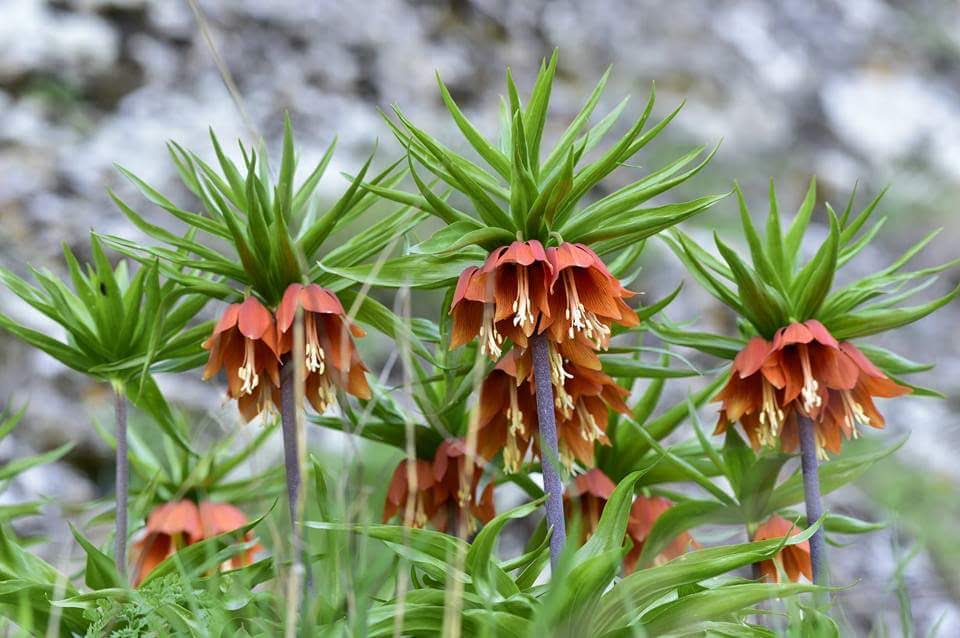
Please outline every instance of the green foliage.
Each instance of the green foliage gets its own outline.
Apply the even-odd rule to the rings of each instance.
[[[394,238],[410,229],[425,215],[405,205],[323,255],[321,246],[334,233],[346,229],[376,202],[376,195],[359,187],[368,175],[373,158],[368,159],[340,198],[321,213],[314,192],[333,155],[335,140],[302,183],[295,187],[297,161],[289,117],[285,122],[279,174],[273,181],[266,157],[240,143],[242,166],[230,159],[211,130],[211,138],[219,167],[212,166],[173,141],[168,149],[184,185],[202,204],[202,213],[184,210],[128,170],[120,169],[140,190],[146,199],[191,229],[184,238],[152,223],[112,193],[114,201],[137,228],[165,246],[146,247],[114,235],[104,239],[118,251],[142,261],[159,260],[162,273],[190,290],[227,301],[242,300],[245,288],[253,291],[269,306],[276,306],[288,284],[315,281],[336,290],[337,278],[325,274],[318,261],[331,268],[350,268],[376,255]],[[395,185],[404,175],[397,162],[370,179],[370,183],[384,187]],[[229,244],[233,254],[225,254],[208,246],[211,240]],[[196,275],[197,271],[217,275],[218,281]],[[223,282],[223,278],[236,284],[235,288]]]
[[[212,328],[210,323],[189,326],[208,300],[204,296],[188,293],[173,279],[161,283],[157,260],[147,260],[131,278],[125,260],[112,267],[96,236],[91,236],[92,262],[83,266],[65,243],[63,250],[73,289],[46,269],[30,268],[40,287],[32,286],[9,270],[0,268],[0,281],[21,299],[65,330],[67,337],[65,342],[17,323],[0,312],[0,326],[28,344],[45,352],[70,368],[111,384],[125,393],[133,403],[153,415],[159,424],[185,448],[189,447],[185,438],[177,433],[169,407],[153,379],[152,372],[185,370],[199,365],[204,356],[200,343]]]
[[[490,141],[465,116],[438,75],[439,90],[452,119],[482,164],[454,151],[412,122],[398,107],[393,108],[396,121],[384,117],[396,138],[406,148],[410,173],[416,187],[416,194],[375,182],[361,184],[367,191],[435,216],[446,225],[415,247],[409,255],[387,261],[380,269],[376,284],[390,286],[436,287],[448,284],[465,266],[483,259],[485,251],[518,239],[590,243],[601,256],[640,245],[644,239],[707,210],[726,195],[710,196],[675,204],[648,206],[649,201],[697,175],[710,161],[717,149],[704,156],[704,148],[697,148],[604,197],[585,205],[581,203],[606,176],[621,168],[652,142],[678,113],[679,107],[653,126],[645,130],[656,100],[653,89],[640,117],[593,162],[586,156],[604,140],[624,110],[626,99],[595,125],[588,125],[609,77],[606,73],[550,151],[541,149],[558,58],[555,51],[550,60],[543,62],[526,106],[522,104],[511,74],[507,72],[508,101],[503,103],[498,143]],[[360,281],[371,275],[363,269],[341,269],[330,271]],[[438,194],[419,172],[424,169],[446,189]],[[448,202],[452,190],[470,205],[462,210]],[[414,267],[428,259],[430,267]]]
[[[836,338],[842,340],[874,334],[915,322],[960,295],[960,287],[928,303],[908,307],[898,306],[902,301],[926,288],[937,274],[959,264],[960,260],[954,260],[931,268],[902,272],[903,267],[933,239],[937,232],[933,232],[912,247],[885,269],[837,289],[833,288],[836,272],[864,249],[883,224],[883,217],[866,231],[861,232],[876,210],[884,193],[882,192],[857,214],[853,215],[854,190],[841,216],[826,204],[829,227],[827,238],[806,264],[800,262],[800,250],[816,201],[816,182],[812,179],[806,196],[786,232],[782,228],[773,181],[770,185],[770,204],[764,238],[754,225],[739,186],[734,189],[738,198],[741,224],[752,262],[748,264],[715,234],[715,242],[723,260],[718,260],[696,244],[690,236],[675,228],[664,240],[704,288],[747,320],[754,332],[770,340],[776,330],[790,323],[814,319],[821,321]]]

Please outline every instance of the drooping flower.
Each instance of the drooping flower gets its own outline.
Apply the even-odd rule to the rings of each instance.
[[[500,357],[505,337],[522,347],[526,347],[528,337],[533,334],[543,315],[549,316],[551,307],[546,295],[553,268],[541,243],[536,240],[514,242],[510,245],[493,250],[481,267],[470,266],[460,274],[450,312],[453,318],[450,349],[467,343],[479,335],[481,352],[493,359]]]
[[[785,452],[797,449],[797,416],[807,416],[814,422],[818,454],[824,457],[827,450],[838,454],[842,435],[847,438],[857,437],[857,423],[882,428],[884,421],[872,402],[872,396],[890,397],[908,393],[909,389],[892,381],[875,366],[852,344],[838,342],[819,321],[809,320],[803,323],[794,323],[777,331],[772,342],[754,336],[735,359],[730,380],[716,398],[723,404],[715,433],[723,433],[730,424],[739,421],[753,446],[773,445],[779,440]]]
[[[546,332],[557,345],[575,340],[593,349],[605,349],[609,343],[611,327],[614,323],[626,326],[639,325],[637,315],[623,300],[635,294],[623,287],[591,249],[581,244],[566,243],[545,250],[539,241],[531,240],[496,249],[490,254],[482,267],[470,267],[461,273],[451,307],[453,318],[451,349],[467,343],[479,335],[481,351],[493,359],[501,356],[505,337],[521,348],[527,347],[527,339],[533,334]]]
[[[298,310],[302,309],[304,336],[305,395],[315,410],[322,414],[335,399],[336,386],[361,399],[370,399],[371,391],[365,376],[366,368],[360,358],[351,336],[357,338],[365,336],[364,331],[349,320],[340,301],[334,293],[316,284],[303,285],[294,283],[287,287],[276,313],[279,351],[281,355],[291,352],[293,348],[293,329]]]
[[[580,243],[563,243],[556,247],[548,248],[547,256],[552,266],[552,278],[549,289],[550,310],[548,323],[552,340],[557,343],[576,339],[581,340],[597,349],[606,349],[609,343],[612,325],[635,326],[640,324],[635,312],[623,300],[636,294],[623,287],[619,280],[611,274],[602,260],[592,249]]]
[[[416,484],[414,493],[413,514],[410,523],[413,527],[422,528],[429,524],[435,529],[444,532],[451,526],[465,525],[463,532],[467,534],[474,532],[478,521],[485,524],[495,515],[493,498],[494,482],[489,482],[478,499],[477,493],[483,473],[483,458],[474,455],[472,472],[468,478],[468,456],[466,446],[462,439],[448,439],[439,445],[432,462],[421,459],[415,459]],[[402,523],[407,515],[406,510],[411,495],[407,460],[403,460],[396,467],[389,486],[383,514],[383,522],[388,521],[399,513]]]
[[[824,448],[835,453],[840,453],[841,434],[847,439],[858,437],[857,424],[864,424],[878,429],[884,427],[886,421],[874,404],[873,397],[892,398],[912,392],[910,388],[899,385],[888,377],[851,343],[842,341],[838,347],[858,368],[857,381],[852,389],[829,389],[824,399],[819,418],[814,421],[819,450]],[[785,422],[781,437],[783,449],[790,451],[796,450],[799,445],[797,422],[794,418]]]
[[[237,400],[240,412],[247,421],[251,420],[270,405],[274,388],[279,387],[280,354],[273,315],[252,295],[242,302],[229,305],[221,317],[212,334],[202,345],[211,352],[203,374],[205,380],[217,374],[221,368],[225,369],[228,385],[228,395]]]
[[[510,473],[517,470],[528,449],[532,448],[534,456],[539,456],[538,427],[533,370],[528,351],[512,350],[503,357],[481,387],[478,445],[481,454],[490,458],[502,449],[505,469]],[[576,459],[588,467],[594,466],[594,443],[610,445],[606,432],[610,408],[625,414],[628,409],[624,401],[629,392],[602,372],[565,361],[551,349],[551,360],[560,460],[569,470]]]
[[[565,508],[568,518],[573,517],[575,510],[580,513],[582,524],[581,542],[585,542],[596,530],[603,510],[616,486],[600,469],[595,468],[576,477],[567,488],[565,496]],[[664,497],[640,495],[636,497],[631,507],[626,533],[634,544],[624,560],[624,570],[628,574],[634,570],[642,552],[644,544],[655,522],[662,514],[673,506],[672,502]],[[654,560],[654,564],[661,564],[680,556],[691,548],[699,546],[688,533],[684,532],[676,537]]]
[[[564,496],[564,510],[570,520],[575,514],[579,513],[582,527],[581,534],[581,542],[585,542],[596,530],[603,509],[614,490],[616,486],[602,470],[595,468],[576,476],[566,490]]]
[[[624,562],[626,572],[630,573],[634,570],[642,552],[644,544],[658,518],[675,504],[668,499],[660,496],[647,496],[639,495],[633,503],[628,521],[627,533],[633,541],[633,545]],[[670,542],[657,556],[654,560],[654,564],[662,564],[680,556],[692,548],[700,547],[688,532],[683,532]]]
[[[238,529],[247,524],[248,520],[240,510],[229,504],[203,501],[198,505],[189,499],[165,503],[157,507],[148,515],[144,536],[133,545],[137,554],[133,578],[134,585],[139,585],[159,564],[179,550],[202,540]],[[220,568],[224,570],[234,569],[253,563],[253,556],[262,548],[258,544],[251,548],[230,558]],[[248,531],[244,541],[253,541],[253,534]]]
[[[781,582],[780,572],[784,571],[790,581],[797,582],[803,574],[811,583],[813,579],[809,541],[803,541],[798,543],[784,546],[772,559],[759,562],[761,572],[766,580],[773,582]],[[753,541],[760,541],[783,538],[791,534],[795,535],[803,531],[779,515],[774,515],[757,528],[753,536]]]

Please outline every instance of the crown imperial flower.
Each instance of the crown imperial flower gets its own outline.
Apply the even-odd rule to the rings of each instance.
[[[360,399],[370,399],[371,391],[365,376],[366,368],[361,360],[351,337],[359,338],[365,336],[365,332],[349,320],[343,307],[335,293],[316,284],[305,285],[294,283],[287,287],[276,313],[278,349],[281,355],[289,353],[293,350],[293,329],[298,310],[302,309],[304,336],[305,395],[317,412],[323,413],[335,399],[335,389],[339,387]]]
[[[413,507],[413,518],[409,522],[413,527],[422,528],[428,524],[442,532],[446,532],[452,520],[467,525],[463,532],[469,534],[476,530],[477,522],[486,523],[494,517],[493,482],[488,483],[478,499],[477,492],[483,473],[483,459],[474,455],[474,464],[468,481],[468,455],[466,445],[462,439],[446,439],[438,446],[432,462],[421,459],[414,459],[416,478],[415,492],[411,495],[408,471],[408,460],[402,460],[395,469],[389,485],[382,521],[387,522],[399,513],[403,518],[411,496],[414,500]]]
[[[785,545],[775,557],[759,563],[760,570],[766,580],[779,583],[781,579],[781,569],[790,581],[798,582],[802,575],[812,582],[813,578],[810,554],[810,546],[808,540],[790,545]],[[801,531],[795,525],[778,515],[773,515],[757,528],[753,536],[753,541],[760,541],[782,538],[792,534],[797,534]]]
[[[672,501],[662,496],[646,496],[640,495],[635,500],[632,506],[628,521],[627,532],[634,544],[624,561],[625,571],[629,574],[635,569],[646,541],[657,519],[675,505]],[[654,564],[662,564],[680,556],[690,549],[699,547],[699,545],[688,532],[683,532],[675,537],[654,559]]]
[[[885,422],[873,403],[873,397],[893,397],[908,393],[910,389],[891,380],[849,342],[838,342],[819,321],[809,320],[802,323],[795,323],[777,330],[772,341],[754,336],[735,358],[730,379],[717,398],[723,405],[715,434],[725,432],[730,423],[739,421],[754,447],[775,445],[779,438],[784,451],[792,451],[798,448],[797,416],[809,417],[815,425],[818,453],[822,458],[828,450],[838,454],[842,436],[848,439],[856,437],[858,424],[881,428]]]
[[[514,242],[508,246],[497,248],[491,252],[482,267],[470,266],[462,272],[458,281],[450,312],[453,316],[453,327],[450,348],[455,348],[468,342],[479,335],[481,352],[495,360],[501,355],[505,336],[524,348],[527,344],[527,339],[537,328],[541,316],[550,314],[550,305],[546,295],[553,268],[541,243],[536,240]]]
[[[223,368],[226,372],[228,384],[228,395],[237,400],[241,414],[248,422],[267,408],[272,398],[273,389],[279,386],[280,355],[273,315],[256,298],[251,296],[241,303],[232,304],[227,307],[209,338],[203,344],[203,348],[211,351],[203,375],[205,380],[214,376]]]
[[[239,529],[248,523],[246,516],[237,508],[230,504],[202,501],[198,504],[190,500],[181,500],[165,503],[152,510],[148,517],[144,536],[133,546],[137,554],[133,579],[134,585],[139,585],[159,564],[179,550],[202,540]],[[229,559],[222,565],[221,569],[235,569],[252,563],[254,555],[263,548],[257,545]],[[253,540],[253,534],[248,532],[245,539],[248,543]]]
[[[595,349],[607,349],[611,332],[610,326],[615,323],[629,327],[640,325],[636,314],[623,300],[636,294],[623,287],[618,279],[612,275],[598,255],[587,246],[577,243],[562,243],[557,247],[548,249],[548,257],[552,265],[553,277],[549,288],[552,313],[549,323],[551,339],[558,343],[568,340],[584,339]]]
[[[503,449],[505,470],[515,472],[530,448],[539,457],[538,429],[533,372],[528,351],[512,350],[505,355],[486,379],[481,389],[478,444],[479,453],[490,458]],[[552,376],[561,462],[570,470],[575,460],[589,467],[594,464],[594,442],[610,445],[606,432],[610,408],[622,413],[629,411],[624,401],[628,392],[603,372],[562,360],[553,351],[551,357],[556,364],[551,369],[563,372]]]
[[[594,468],[574,478],[568,487],[565,495],[566,511],[569,518],[575,511],[579,511],[582,523],[582,537],[581,542],[585,542],[596,530],[603,510],[616,487],[612,480],[600,469]],[[655,496],[651,497],[640,495],[633,501],[628,520],[626,534],[633,542],[633,546],[624,560],[624,571],[629,574],[635,569],[645,542],[656,520],[665,512],[673,506],[673,502],[663,497]],[[655,564],[662,564],[685,553],[689,548],[698,546],[689,533],[685,532],[676,537],[655,559]],[[568,507],[576,502],[578,509]]]

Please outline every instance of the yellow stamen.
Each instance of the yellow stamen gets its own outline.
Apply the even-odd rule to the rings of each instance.
[[[423,528],[426,524],[428,520],[423,503],[422,499],[418,497],[415,497],[416,500],[415,505],[415,509],[413,525],[418,528]]]
[[[575,460],[573,453],[562,441],[559,446],[559,455],[561,463],[566,469],[568,472],[571,471]]]
[[[588,411],[583,401],[578,401],[576,408],[580,426],[580,433],[583,439],[589,442],[594,442],[600,439],[605,434],[599,426],[593,414]]]
[[[522,459],[517,440],[516,434],[512,428],[508,428],[507,439],[503,454],[504,468],[507,473],[514,473],[518,470]]]
[[[587,310],[580,300],[572,270],[568,269],[563,271],[563,278],[567,301],[567,307],[565,311],[565,317],[569,322],[568,337],[573,339],[578,331],[583,333],[588,339],[592,340],[597,349],[606,349],[609,340],[610,332],[609,327],[602,323],[592,311]]]
[[[555,348],[551,342],[548,346],[548,356],[550,364],[551,378],[551,382],[554,388],[554,400],[555,406],[563,414],[565,418],[569,418],[573,406],[573,402],[571,397],[565,388],[565,383],[566,379],[572,379],[573,375],[564,369],[564,364],[563,357]]]
[[[526,428],[523,420],[523,416],[518,404],[517,390],[515,385],[511,384],[509,389],[510,401],[510,405],[507,410],[507,416],[509,423],[509,432],[515,435],[526,436]]]
[[[320,345],[317,334],[316,319],[311,317],[305,321],[306,327],[305,364],[309,372],[316,372],[323,375],[325,368],[325,351]]]
[[[766,379],[762,379],[762,407],[759,416],[759,421],[762,427],[759,432],[759,440],[762,445],[773,446],[784,420],[784,414],[777,403],[773,386]]]
[[[517,266],[517,296],[511,307],[514,312],[513,325],[522,327],[525,333],[530,334],[533,330],[535,319],[529,294],[529,280],[527,268],[522,266]]]
[[[245,344],[244,359],[242,365],[238,370],[238,376],[243,382],[241,389],[241,395],[248,395],[253,393],[259,382],[259,378],[255,368],[255,343],[252,339],[245,338]]]
[[[803,410],[810,416],[818,408],[822,405],[822,399],[818,392],[819,384],[813,376],[810,363],[808,350],[805,344],[799,344],[799,350],[804,381],[801,391]]]
[[[321,381],[317,391],[317,406],[319,411],[322,412],[326,410],[336,399],[336,395],[335,388],[331,380],[328,376],[321,377]]]
[[[481,353],[493,358],[499,358],[502,353],[503,336],[497,331],[494,320],[494,305],[490,303],[484,303],[483,318],[480,329],[480,344]]]
[[[870,419],[866,414],[862,407],[853,397],[851,391],[843,391],[840,393],[844,411],[844,425],[852,438],[859,438],[859,433],[857,427],[858,424],[871,425]]]
[[[818,431],[817,431],[815,435],[816,446],[817,450],[817,456],[818,460],[823,461],[828,460],[828,456],[825,448],[826,444],[826,441],[823,435]]]

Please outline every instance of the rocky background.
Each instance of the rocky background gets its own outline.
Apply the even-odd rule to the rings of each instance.
[[[178,0],[0,0],[0,264],[24,274],[27,263],[59,270],[61,240],[84,255],[89,229],[138,237],[105,194],[112,187],[143,211],[151,212],[113,167],[119,162],[176,199],[186,201],[163,145],[170,138],[208,156],[207,128],[212,125],[223,140],[264,138],[274,147],[285,111],[290,111],[305,164],[318,158],[336,131],[339,149],[322,188],[332,197],[343,187],[339,172],[356,169],[378,135],[382,162],[401,154],[377,112],[395,102],[429,130],[456,141],[436,90],[434,71],[438,70],[465,111],[487,130],[493,129],[507,64],[523,88],[529,86],[541,58],[560,46],[562,62],[551,107],[558,128],[565,125],[608,64],[615,67],[599,112],[631,93],[630,114],[638,114],[654,80],[661,116],[686,99],[684,111],[639,163],[644,169],[693,146],[723,144],[710,169],[687,187],[686,194],[724,191],[737,177],[757,211],[764,211],[767,179],[776,177],[783,211],[796,209],[810,175],[817,175],[822,197],[841,207],[856,180],[860,180],[862,205],[879,187],[893,185],[881,209],[890,217],[881,237],[851,268],[871,273],[934,227],[945,227],[940,239],[916,259],[923,266],[956,257],[956,203],[960,188],[960,6],[950,0],[824,0],[799,3],[672,1],[369,0],[363,3],[279,0],[199,0],[203,30],[190,3]],[[948,400],[906,399],[888,407],[888,439],[912,433],[897,459],[831,498],[832,507],[893,525],[833,553],[835,581],[860,585],[839,597],[842,614],[855,634],[901,631],[894,574],[913,547],[919,551],[903,570],[916,632],[960,635],[960,554],[951,541],[960,522],[957,399],[960,394],[960,340],[956,335],[960,305],[880,341],[913,359],[937,361],[937,369],[916,379],[942,390]],[[23,426],[0,446],[0,461],[72,440],[78,446],[64,462],[30,472],[0,495],[0,503],[46,495],[77,507],[108,492],[112,470],[108,450],[88,424],[94,417],[109,422],[108,395],[50,359],[0,334],[0,402],[31,402]],[[217,387],[184,377],[164,380],[172,397],[218,418],[227,414]],[[651,244],[640,286],[654,298],[672,289],[683,273],[659,245]],[[672,312],[718,329],[730,321],[695,285],[687,287]],[[2,312],[42,330],[55,331],[5,290],[0,292]],[[698,223],[706,228],[735,228],[734,207],[727,201]],[[57,513],[30,524],[56,539],[66,534]],[[236,94],[227,91],[210,44],[236,82]],[[930,290],[943,292],[958,279],[950,272]]]

